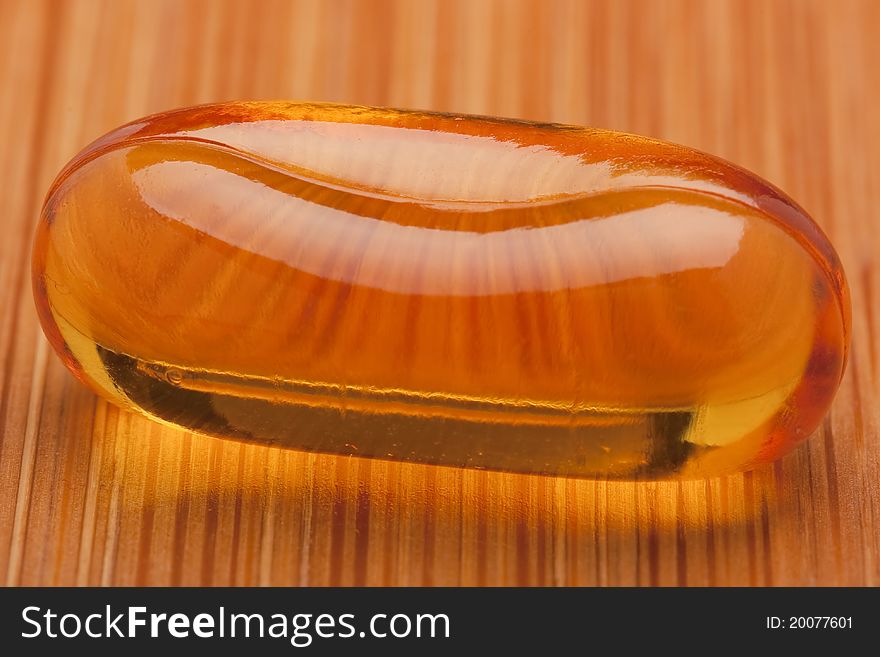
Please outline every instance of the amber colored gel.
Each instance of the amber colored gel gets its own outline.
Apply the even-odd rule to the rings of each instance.
[[[595,477],[701,477],[751,467],[781,455],[814,430],[828,409],[845,367],[849,329],[849,296],[837,255],[816,224],[780,190],[732,164],[684,147],[624,133],[490,118],[319,104],[245,101],[166,112],[122,127],[88,146],[60,173],[45,202],[32,261],[34,290],[42,324],[53,346],[76,375],[109,400],[159,420],[208,434],[314,451],[509,471]]]

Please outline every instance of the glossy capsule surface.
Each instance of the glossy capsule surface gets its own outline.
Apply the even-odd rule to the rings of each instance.
[[[691,149],[625,133],[489,118],[319,104],[247,101],[167,112],[129,124],[92,143],[62,171],[47,196],[34,248],[33,285],[41,322],[54,348],[78,377],[111,401],[163,421],[207,434],[312,451],[521,472],[592,477],[697,477],[748,468],[781,455],[815,429],[828,408],[844,371],[849,333],[849,298],[837,255],[816,224],[782,192],[745,170]]]

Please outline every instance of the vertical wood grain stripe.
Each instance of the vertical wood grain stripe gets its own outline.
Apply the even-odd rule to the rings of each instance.
[[[880,99],[880,4],[869,0],[626,0],[329,0],[247,2],[230,0],[0,0],[0,175],[5,184],[0,206],[0,576],[10,585],[69,584],[580,585],[880,585],[880,447],[877,442],[878,320],[880,122],[874,119]],[[238,98],[309,99],[492,114],[593,125],[653,135],[717,153],[763,175],[796,197],[832,236],[850,277],[854,310],[851,364],[831,413],[815,436],[787,458],[751,473],[707,481],[633,484],[541,478],[304,454],[205,438],[150,423],[100,402],[71,378],[40,335],[30,297],[27,252],[43,193],[60,167],[88,140],[130,119],[172,107]]]

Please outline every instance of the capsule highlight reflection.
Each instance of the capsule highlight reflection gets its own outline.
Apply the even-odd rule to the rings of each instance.
[[[781,191],[734,165],[681,146],[616,132],[488,118],[330,105],[260,102],[205,106],[160,114],[122,127],[90,145],[63,170],[48,193],[32,258],[34,291],[41,322],[53,346],[74,374],[109,400],[159,420],[208,434],[314,451],[531,473],[593,477],[698,477],[748,468],[781,455],[814,430],[829,406],[844,371],[849,333],[849,297],[837,255],[815,223]]]

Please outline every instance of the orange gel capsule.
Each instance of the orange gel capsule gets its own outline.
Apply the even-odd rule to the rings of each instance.
[[[196,432],[311,451],[520,472],[593,477],[701,477],[750,467],[777,458],[815,429],[829,406],[844,370],[849,334],[849,295],[836,253],[815,223],[780,190],[732,164],[684,147],[624,133],[490,118],[331,105],[247,101],[166,112],[125,126],[92,143],[63,170],[48,193],[33,253],[33,285],[43,329],[66,364],[79,378],[112,402]]]

